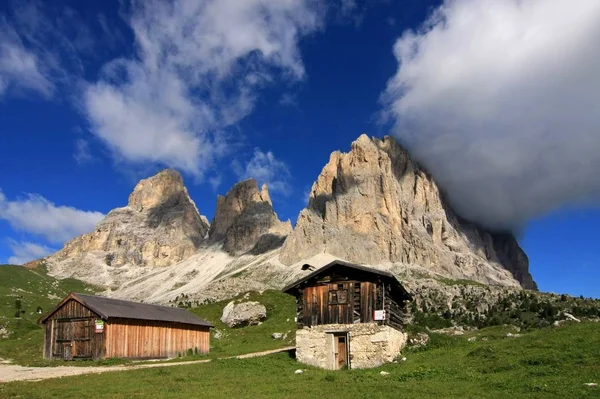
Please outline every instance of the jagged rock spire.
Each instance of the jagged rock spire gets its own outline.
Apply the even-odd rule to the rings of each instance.
[[[239,254],[251,251],[264,251],[280,245],[292,229],[290,221],[281,222],[274,211],[267,186],[263,185],[259,192],[257,181],[251,178],[234,185],[225,196],[218,196],[216,211],[209,232],[209,238],[211,242],[222,241],[224,249],[231,254]]]

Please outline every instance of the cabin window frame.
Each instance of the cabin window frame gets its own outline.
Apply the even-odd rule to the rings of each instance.
[[[328,292],[328,305],[345,305],[349,303],[349,299],[348,288],[342,288],[341,290],[338,284],[338,289],[332,290],[330,289]],[[345,293],[342,295],[344,299],[340,302],[340,293]]]

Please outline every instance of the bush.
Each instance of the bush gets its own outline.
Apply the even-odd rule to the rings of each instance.
[[[433,329],[438,329],[450,327],[453,325],[450,319],[446,319],[435,313],[416,312],[414,315],[414,323],[419,325]]]

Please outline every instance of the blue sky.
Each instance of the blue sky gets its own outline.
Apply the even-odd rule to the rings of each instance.
[[[136,181],[170,165],[181,171],[200,212],[212,218],[217,194],[223,194],[238,180],[251,176],[269,185],[279,218],[293,220],[306,204],[306,193],[333,151],[345,151],[362,132],[373,136],[394,135],[435,175],[461,214],[493,229],[513,229],[531,260],[531,271],[542,290],[599,297],[599,212],[600,122],[600,58],[597,43],[600,9],[596,0],[581,0],[576,8],[567,0],[486,0],[426,1],[342,0],[334,2],[257,0],[110,2],[57,0],[53,2],[5,1],[0,4],[0,262],[27,261],[59,248],[65,240],[94,228],[94,223],[111,209],[124,205]]]

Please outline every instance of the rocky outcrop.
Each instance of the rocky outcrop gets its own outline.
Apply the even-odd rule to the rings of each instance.
[[[280,246],[292,229],[290,221],[281,222],[274,211],[267,187],[263,185],[260,191],[257,183],[253,178],[238,183],[224,196],[218,196],[216,212],[210,227],[209,236],[210,242],[222,242],[224,250],[233,255],[238,255],[248,252],[258,254]]]
[[[96,227],[94,232],[80,236],[66,243],[64,248],[47,259],[52,272],[59,269],[95,266],[99,262],[113,268],[125,265],[146,266],[168,266],[184,260],[195,253],[207,235],[209,227],[206,217],[200,215],[194,203],[189,196],[181,176],[176,170],[162,170],[155,176],[142,180],[138,183],[129,197],[128,205],[111,211]]]
[[[487,283],[536,288],[529,272],[527,258],[511,235],[494,235],[457,217],[448,205],[431,175],[410,158],[408,153],[390,136],[380,140],[362,135],[353,143],[349,153],[334,152],[312,188],[308,207],[301,211],[295,229],[283,245],[279,259],[285,264],[292,264],[320,253],[326,253],[353,262],[368,264],[394,263],[420,267],[425,271],[455,278],[461,278]]]
[[[263,321],[267,316],[265,306],[255,301],[242,302],[237,304],[233,301],[231,301],[225,306],[221,317],[221,321],[230,327],[236,327],[257,325]]]
[[[519,281],[523,287],[537,290],[537,285],[529,272],[528,264],[529,264],[527,255],[525,253],[520,247],[514,237],[510,234],[493,234],[493,244],[498,260],[507,270],[511,272],[515,279]]]

